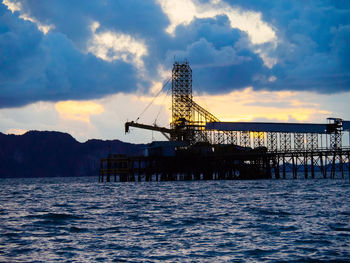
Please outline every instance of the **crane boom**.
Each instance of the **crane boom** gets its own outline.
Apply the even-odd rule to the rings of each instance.
[[[128,133],[130,127],[134,127],[144,129],[161,132],[168,140],[170,140],[170,136],[168,135],[171,135],[175,132],[173,131],[175,130],[163,127],[159,127],[155,125],[148,125],[144,124],[136,123],[133,121],[129,122],[126,122],[125,125],[125,133]]]

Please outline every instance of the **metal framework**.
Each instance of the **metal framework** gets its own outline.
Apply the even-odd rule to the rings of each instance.
[[[338,133],[334,133],[330,134],[330,148],[334,150],[340,149],[342,146],[342,133],[340,132]]]
[[[291,149],[291,134],[289,133],[280,133],[280,149],[284,151],[290,151]]]
[[[240,138],[240,145],[244,147],[250,147],[251,142],[250,133],[249,131],[243,131],[239,134],[241,135]]]
[[[297,150],[303,150],[304,148],[304,134],[302,133],[295,133],[294,136],[294,148]]]
[[[320,172],[323,178],[331,178],[344,177],[344,170],[348,172],[350,180],[350,147],[343,147],[342,142],[343,133],[348,132],[350,142],[350,121],[344,121],[338,118],[328,118],[328,124],[236,122],[222,122],[208,111],[193,101],[192,90],[192,70],[187,61],[181,63],[175,61],[172,73],[172,120],[170,129],[161,127],[130,122],[125,123],[125,131],[128,132],[130,127],[136,127],[161,132],[170,140],[179,141],[185,145],[180,147],[178,154],[171,158],[162,156],[126,158],[122,156],[110,156],[100,161],[100,181],[104,181],[104,175],[109,182],[111,174],[116,178],[118,174],[121,181],[135,180],[137,175],[138,180],[152,180],[152,174],[156,175],[157,180],[160,172],[160,180],[176,180],[180,178],[187,180],[194,177],[194,180],[249,178],[244,176],[245,171],[250,170],[254,174],[265,173],[258,178],[271,178],[272,170],[276,178],[291,176],[296,179],[302,170],[305,178],[315,178],[316,172]],[[236,170],[242,175],[236,176]],[[223,147],[219,144],[229,144]],[[246,147],[242,149],[236,145]]]
[[[175,131],[172,135],[171,140],[181,140],[186,141],[191,144],[194,144],[198,142],[206,142],[214,144],[225,144],[225,132],[212,132],[210,133],[206,132],[205,127],[206,123],[213,122],[220,122],[220,120],[208,111],[195,102],[193,101],[192,90],[192,70],[188,62],[175,62],[173,66],[172,75],[172,119],[171,126]]]
[[[306,149],[309,150],[314,150],[318,148],[318,134],[311,133],[307,133],[306,136]]]
[[[125,125],[126,132],[129,131],[129,127],[135,127],[162,132],[169,139],[175,141],[184,141],[191,145],[198,143],[208,143],[217,145],[224,144],[230,144],[256,148],[262,147],[266,147],[268,152],[276,152],[281,151],[285,152],[296,151],[314,151],[323,147],[324,136],[326,149],[335,150],[342,149],[342,137],[345,131],[350,132],[350,121],[344,121],[338,118],[328,118],[328,124],[294,123],[270,123],[248,122],[221,122],[218,118],[195,102],[192,93],[192,70],[188,62],[175,62],[172,71],[172,114],[171,129],[161,127],[141,124],[134,122],[127,122]],[[309,162],[310,158],[302,161]]]
[[[256,166],[264,170],[264,174],[256,178],[269,178],[282,179],[291,178],[295,179],[302,178],[323,178],[338,179],[348,177],[350,180],[350,148],[339,151],[329,150],[324,150],[297,152],[274,152],[276,153],[251,152],[231,153],[231,155],[203,156],[199,158],[195,155],[190,155],[185,158],[178,157],[170,158],[163,158],[158,156],[148,157],[141,156],[135,157],[129,157],[122,155],[110,155],[106,158],[101,158],[100,165],[99,182],[110,182],[114,176],[114,181],[145,181],[206,180],[214,180],[255,179],[242,173],[251,167],[254,175]],[[238,177],[235,171],[242,172]]]
[[[192,70],[190,67],[188,62],[181,63],[175,62],[172,71],[172,123],[175,127],[177,124],[177,122],[185,120],[190,121],[192,116],[192,110],[191,106],[192,96]]]
[[[237,131],[236,133],[236,131],[233,131],[229,132],[229,133],[226,138],[226,144],[229,144],[238,145]]]
[[[268,132],[267,135],[267,147],[269,151],[276,151],[277,149],[277,133],[275,132]]]
[[[265,146],[264,141],[264,132],[255,132],[253,133],[254,139],[254,148]]]

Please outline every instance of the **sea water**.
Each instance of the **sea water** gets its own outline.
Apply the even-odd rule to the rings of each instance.
[[[348,180],[268,180],[246,181],[220,181],[100,183],[95,178],[49,178],[27,179],[1,179],[0,187],[0,262],[7,262],[333,262],[350,262],[350,185]]]

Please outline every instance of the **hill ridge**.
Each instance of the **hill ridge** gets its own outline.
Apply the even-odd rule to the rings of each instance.
[[[123,142],[119,140],[107,140],[91,139],[81,143],[68,133],[53,131],[39,131],[31,130],[22,135],[4,134],[0,133],[0,178],[35,177],[94,176],[98,176],[99,163],[99,159],[105,157],[109,152],[132,155],[142,154],[143,144],[135,144]]]

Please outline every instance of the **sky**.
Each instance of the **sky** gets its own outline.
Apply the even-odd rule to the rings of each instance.
[[[171,77],[171,71],[174,61],[187,59],[192,67],[194,100],[223,121],[313,122],[324,123],[327,117],[337,117],[350,120],[350,44],[350,0],[285,0],[281,1],[259,0],[91,0],[81,1],[54,0],[0,0],[0,132],[8,134],[22,134],[29,130],[53,130],[67,132],[81,142],[91,139],[117,139],[129,142],[140,143],[165,138],[155,132],[133,129],[130,134],[124,135],[124,123],[139,118],[139,122],[169,127],[171,104],[167,86],[145,113],[144,110],[162,88],[164,82]]]

